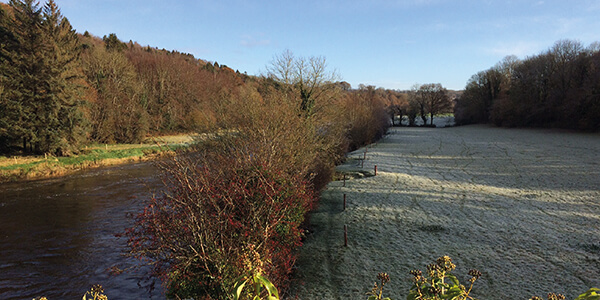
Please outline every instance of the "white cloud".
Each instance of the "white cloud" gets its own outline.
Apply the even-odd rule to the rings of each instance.
[[[431,23],[428,27],[428,29],[434,32],[441,32],[445,31],[451,27],[447,24],[442,22],[433,22],[435,23]]]
[[[560,35],[564,35],[569,34],[575,31],[576,31],[577,27],[582,23],[582,20],[578,18],[570,18],[572,19],[564,18],[560,18],[559,20],[558,18],[556,25],[557,25],[556,34]]]
[[[256,47],[267,46],[271,44],[271,40],[263,37],[265,36],[261,33],[259,36],[247,35],[243,35],[241,39],[240,44],[245,47],[251,48]]]
[[[487,53],[495,55],[502,57],[509,55],[515,55],[519,57],[524,57],[529,55],[533,55],[540,51],[540,46],[538,43],[531,41],[516,41],[518,42],[506,43],[508,42],[499,43],[491,47],[485,47],[484,50]]]

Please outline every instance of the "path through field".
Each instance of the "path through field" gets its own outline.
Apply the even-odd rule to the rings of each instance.
[[[455,273],[461,281],[467,283],[469,268],[479,269],[484,275],[475,285],[473,295],[480,299],[528,299],[534,295],[545,297],[548,292],[559,292],[572,299],[592,286],[600,288],[600,135],[541,130],[503,129],[483,126],[465,126],[449,128],[394,128],[384,140],[369,148],[362,168],[364,149],[351,153],[347,164],[339,168],[354,175],[372,173],[377,164],[377,176],[357,177],[347,181],[344,187],[342,181],[332,182],[323,193],[319,208],[310,216],[314,232],[308,236],[297,264],[298,270],[291,293],[301,299],[366,299],[378,272],[386,272],[392,277],[385,293],[394,299],[404,299],[411,285],[409,271],[413,269],[425,270],[425,266],[441,256],[449,255],[457,266]],[[344,248],[343,229],[346,223],[348,230],[348,246]],[[343,211],[343,193],[347,198],[347,209]]]

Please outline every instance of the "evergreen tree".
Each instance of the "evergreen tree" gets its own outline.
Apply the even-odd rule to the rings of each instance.
[[[57,125],[57,130],[46,129],[48,139],[45,144],[48,152],[56,152],[60,154],[66,154],[77,149],[74,147],[84,140],[85,136],[83,115],[80,109],[81,102],[78,98],[80,94],[80,86],[75,82],[83,77],[80,62],[81,46],[78,38],[69,21],[61,13],[54,0],[49,0],[43,9],[44,21],[43,26],[48,46],[48,53],[49,87],[48,111],[46,117],[49,122]]]
[[[9,112],[9,104],[7,101],[6,93],[7,87],[7,81],[10,77],[7,76],[8,68],[12,65],[8,54],[14,43],[14,39],[8,27],[8,17],[7,13],[4,9],[2,4],[0,4],[0,151],[6,151],[10,144],[13,138],[9,130],[9,126],[11,123]]]
[[[49,0],[42,9],[35,0],[11,0],[9,4],[13,17],[8,19],[5,12],[1,12],[0,34],[4,36],[0,53],[3,59],[0,65],[1,94],[0,133],[0,146],[6,148],[18,139],[22,140],[24,151],[64,155],[70,153],[84,136],[82,124],[83,118],[79,108],[77,80],[81,73],[79,62],[80,47],[78,39],[68,20],[62,16],[54,0]]]
[[[36,115],[43,114],[43,108],[37,104],[42,103],[47,91],[42,79],[45,73],[43,53],[45,52],[43,38],[41,8],[32,0],[11,0],[9,5],[12,10],[13,18],[7,18],[8,28],[14,39],[14,43],[5,54],[10,65],[3,70],[7,80],[4,94],[8,136],[12,139],[20,138],[23,142],[23,148],[32,150],[33,144],[38,142],[37,128],[41,125]]]
[[[127,45],[119,40],[116,34],[112,33],[107,36],[105,35],[103,38],[104,43],[107,50],[112,50],[116,51],[121,52],[127,48]]]

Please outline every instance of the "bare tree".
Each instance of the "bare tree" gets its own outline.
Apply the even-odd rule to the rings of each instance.
[[[510,85],[511,80],[515,69],[521,62],[517,56],[513,55],[509,55],[504,57],[501,61],[496,64],[492,69],[497,71],[501,73],[503,77],[502,80],[505,89]]]
[[[272,79],[278,82],[286,84],[293,84],[295,68],[295,61],[296,59],[293,54],[290,50],[286,50],[279,55],[276,55],[267,67],[267,76]]]
[[[420,94],[426,110],[430,116],[430,125],[433,125],[433,121],[434,115],[440,113],[445,112],[451,110],[452,104],[447,94],[447,89],[443,88],[440,83],[423,84],[419,89],[419,94]]]
[[[587,52],[591,55],[595,53],[600,52],[600,42],[596,41],[597,42],[593,42],[586,48]]]
[[[424,124],[426,124],[426,117],[425,104],[423,96],[420,90],[421,84],[414,84],[411,88],[409,95],[409,109],[408,113],[409,117],[409,126],[415,125],[416,121],[416,118],[419,114]]]
[[[311,115],[314,107],[315,101],[328,91],[336,87],[335,83],[339,77],[336,72],[327,70],[327,65],[325,57],[321,56],[299,57],[295,57],[290,50],[285,50],[282,54],[276,55],[267,68],[267,76],[276,81],[288,85],[298,93],[301,99],[300,108],[307,116]]]

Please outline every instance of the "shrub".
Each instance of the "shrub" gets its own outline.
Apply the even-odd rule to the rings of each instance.
[[[469,280],[470,284],[468,289],[460,283],[456,276],[450,273],[456,267],[452,262],[451,258],[447,256],[439,257],[436,262],[427,266],[427,275],[423,277],[423,273],[419,270],[414,270],[410,272],[413,277],[413,285],[408,294],[407,300],[415,300],[419,299],[428,300],[451,299],[460,300],[475,299],[469,295],[472,290],[474,282],[481,276],[481,272],[474,270],[470,270],[468,274],[473,277]]]
[[[470,295],[475,281],[483,275],[478,270],[472,269],[467,273],[471,276],[468,289],[460,283],[456,276],[450,273],[456,267],[452,262],[451,257],[444,256],[437,259],[434,263],[427,265],[427,272],[424,276],[422,271],[418,270],[409,271],[412,276],[413,284],[406,299],[409,300],[439,300],[443,299],[460,300],[475,299]],[[391,298],[383,298],[383,287],[390,279],[386,273],[379,273],[377,279],[381,282],[379,286],[376,282],[371,292],[366,294],[369,295],[368,300],[390,300]],[[600,289],[592,288],[586,292],[578,296],[575,300],[600,300]],[[548,293],[547,300],[566,300],[565,296],[560,294]],[[534,296],[529,300],[543,300],[540,297]]]
[[[256,156],[251,144],[235,141],[223,145],[218,150],[182,153],[162,166],[165,173],[164,180],[166,191],[163,196],[154,198],[142,213],[137,217],[135,227],[128,231],[131,253],[140,257],[150,258],[154,267],[154,273],[164,279],[170,297],[192,297],[224,299],[242,275],[262,273],[280,288],[285,286],[287,277],[295,261],[295,250],[301,243],[302,232],[300,226],[315,198],[304,178],[285,173],[282,169],[265,161],[260,155]]]
[[[85,300],[108,300],[107,296],[104,294],[104,290],[102,286],[97,284],[91,287],[90,291],[88,291],[83,295],[82,299]],[[39,297],[32,299],[35,300],[48,300],[47,298],[42,296],[43,297]]]

